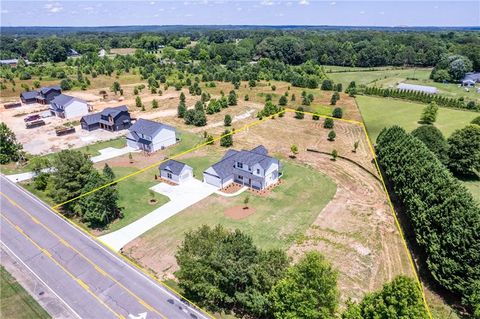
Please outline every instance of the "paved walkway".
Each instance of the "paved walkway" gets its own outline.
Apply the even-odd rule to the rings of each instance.
[[[107,160],[113,158],[132,152],[140,152],[140,151],[127,146],[123,148],[116,148],[110,147],[103,149],[99,150],[100,155],[91,157],[90,160],[94,163]],[[35,177],[35,172],[26,172],[22,173],[9,175],[5,176],[10,180],[14,182],[20,182],[31,179]],[[52,170],[49,168],[42,170],[44,172],[48,172]]]
[[[194,178],[192,178],[179,185],[172,186],[165,183],[161,183],[154,186],[151,189],[170,198],[170,201],[134,222],[118,230],[98,238],[112,248],[118,251],[128,243],[154,227],[169,218],[190,206],[215,193],[218,189],[213,186],[200,181]]]

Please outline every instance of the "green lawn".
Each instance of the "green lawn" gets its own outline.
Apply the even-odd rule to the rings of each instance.
[[[425,104],[416,103],[395,99],[366,96],[357,96],[356,99],[372,142],[376,142],[375,141],[382,128],[394,125],[398,125],[405,128],[408,132],[419,126],[418,122]],[[435,126],[439,128],[447,138],[454,130],[461,128],[470,123],[475,117],[479,116],[478,112],[467,111],[445,108],[440,108]]]
[[[0,266],[0,288],[1,292],[0,297],[0,318],[19,319],[44,318],[51,318],[49,314],[42,308],[12,276],[7,272],[3,266]]]
[[[103,141],[75,149],[91,156],[95,156],[100,155],[99,150],[110,147],[117,148],[122,148],[126,146],[126,141],[125,137],[120,137],[107,141]],[[27,165],[16,168],[14,162],[6,165],[0,165],[0,169],[2,173],[7,174],[16,174],[31,171],[31,166],[27,162]],[[52,153],[42,156],[51,160],[54,157],[55,153]]]
[[[475,199],[476,201],[480,203],[480,180],[472,180],[468,181],[462,180],[461,182],[467,187]]]
[[[154,192],[154,197],[158,202],[155,204],[150,204],[149,201],[152,197],[148,188],[160,183],[153,178],[155,173],[149,170],[119,182],[117,185],[119,196],[118,206],[123,208],[124,217],[114,222],[104,231],[105,233],[117,230],[129,224],[146,215],[169,201],[168,197]],[[117,177],[125,176],[136,171],[138,169],[126,167],[114,167],[112,169]]]
[[[407,78],[412,78],[414,77],[420,80],[427,80],[431,71],[430,69],[400,69],[398,70],[380,70],[360,72],[349,72],[327,73],[328,77],[337,83],[342,83],[345,89],[351,81],[355,81],[357,86],[360,85],[374,85],[387,87],[403,81]]]
[[[163,247],[172,252],[183,238],[185,232],[205,224],[213,226],[220,223],[232,229],[238,228],[252,236],[256,244],[263,248],[281,248],[286,249],[296,240],[302,236],[328,202],[332,199],[336,191],[336,184],[327,177],[314,169],[288,161],[284,161],[284,183],[278,186],[267,196],[257,196],[246,192],[241,195],[232,198],[228,198],[217,195],[213,195],[167,220],[143,235],[144,243],[152,246],[161,245],[162,249],[157,250],[161,255]],[[249,207],[255,209],[255,213],[243,219],[235,220],[224,215],[225,210],[231,207],[243,205],[243,201],[247,193],[250,197]]]

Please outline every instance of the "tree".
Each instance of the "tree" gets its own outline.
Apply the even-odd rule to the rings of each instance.
[[[247,93],[244,97],[244,101],[249,101],[249,96]]]
[[[267,317],[270,304],[268,294],[272,287],[283,275],[288,264],[288,259],[285,253],[279,250],[273,250],[263,251],[254,246],[252,238],[246,235],[239,230],[230,231],[219,225],[214,228],[203,226],[196,230],[186,233],[184,240],[179,247],[175,256],[180,269],[175,274],[178,279],[179,285],[183,290],[186,297],[212,311],[234,311],[240,314],[249,314],[249,317]]]
[[[23,147],[21,143],[17,142],[14,132],[10,130],[7,125],[3,121],[0,124],[0,164],[6,164],[12,161],[17,161],[21,159],[23,155],[22,151]]]
[[[312,116],[312,119],[316,121],[317,121],[321,118],[320,117],[319,113],[315,112]]]
[[[54,155],[52,162],[52,172],[47,189],[47,194],[52,198],[55,203],[61,203],[82,195],[84,186],[90,181],[90,174],[95,170],[92,163],[88,158],[88,157],[79,151],[69,150],[62,150],[62,151]],[[74,201],[63,206],[66,211],[72,211],[75,204],[77,204]]]
[[[333,90],[333,81],[328,79],[326,79],[322,82],[321,89],[324,90],[329,90],[329,91]]]
[[[332,129],[334,126],[334,122],[332,118],[325,118],[324,123],[324,128]]]
[[[357,150],[359,145],[359,141],[358,140],[354,142],[353,148],[353,152],[356,153]]]
[[[135,103],[136,107],[140,108],[141,106],[142,108],[143,104],[140,97],[138,95],[135,100]]]
[[[298,149],[297,145],[293,144],[294,145],[291,145],[292,158],[295,158],[298,153]]]
[[[330,105],[336,105],[337,100],[337,96],[334,94],[333,94],[330,101]]]
[[[153,99],[152,102],[152,109],[154,109],[158,108],[158,101],[155,99]]]
[[[120,210],[117,204],[118,198],[118,190],[112,185],[99,189],[98,189],[109,181],[101,175],[96,170],[92,170],[85,185],[82,190],[82,193],[86,193],[95,189],[97,189],[96,191],[88,195],[78,199],[75,204],[76,205],[75,210],[87,225],[92,228],[103,228],[112,221],[120,216]]]
[[[403,276],[398,276],[391,282],[384,285],[381,291],[370,293],[366,295],[360,303],[347,302],[347,309],[342,315],[342,319],[365,319],[388,318],[412,318],[425,319],[429,318],[425,308],[420,290],[414,279]]]
[[[180,101],[181,102],[185,103],[186,99],[186,97],[184,93],[182,92],[181,92],[179,97]]]
[[[295,118],[298,119],[303,119],[304,117],[304,111],[303,107],[298,107],[296,110],[295,114]]]
[[[119,92],[121,90],[121,86],[119,82],[115,81],[116,82],[113,82],[112,86],[112,90],[115,94],[116,96],[117,92]]]
[[[220,140],[220,146],[227,147],[229,147],[233,145],[233,138],[231,133],[229,130],[225,130]]]
[[[412,135],[422,141],[426,145],[429,150],[433,152],[442,163],[446,164],[448,161],[447,151],[448,149],[448,145],[442,133],[439,129],[434,126],[430,125],[422,125],[411,132]]]
[[[291,99],[292,102],[296,101],[296,97],[295,94],[292,94]]]
[[[342,118],[343,114],[343,110],[341,108],[337,107],[333,110],[332,115],[332,117],[337,118]]]
[[[70,80],[68,79],[62,79],[60,83],[60,86],[63,91],[71,90],[72,86],[72,84]]]
[[[330,141],[334,141],[336,137],[336,135],[335,131],[331,130],[328,135],[328,140]]]
[[[228,98],[228,105],[235,106],[233,105],[237,105],[237,96],[235,92],[235,91],[231,90],[233,91],[230,91]]]
[[[279,100],[279,105],[282,106],[286,106],[288,102],[288,100],[286,96],[284,95],[282,95]]]
[[[288,268],[285,277],[276,283],[271,290],[270,297],[272,301],[272,309],[274,318],[281,319],[292,319],[296,318],[309,319],[329,319],[334,317],[338,304],[337,273],[322,255],[317,252],[308,252],[298,263]]]
[[[474,176],[480,172],[480,125],[470,124],[465,127],[465,128],[454,131],[448,139],[448,166],[452,172],[458,175],[470,175]]]
[[[224,118],[224,126],[231,126],[232,120],[231,116],[228,114],[226,114]]]
[[[422,117],[421,115],[420,121],[425,124],[434,124],[437,119],[438,105],[433,100],[432,102],[423,108]]]
[[[201,126],[205,126],[207,123],[207,119],[205,113],[205,112],[197,110],[191,110],[194,111],[193,122],[194,125],[199,127]]]
[[[473,124],[479,125],[480,127],[480,116],[477,116],[477,117],[473,119],[470,123]]]
[[[42,156],[35,156],[29,160],[29,165],[33,173],[36,175],[40,174],[42,170],[43,170],[50,167],[51,163],[48,157]]]
[[[332,160],[335,161],[336,161],[337,157],[338,157],[338,153],[337,150],[333,149],[331,154],[332,156]]]
[[[248,209],[249,207],[248,208],[249,198],[250,198],[248,194],[247,194],[245,198],[244,199],[243,204],[244,202],[244,209]]]
[[[139,91],[137,87],[135,87],[133,91],[134,95],[138,95],[139,93]]]
[[[109,182],[114,181],[115,179],[115,175],[113,171],[110,166],[109,166],[106,162],[102,171],[104,178]]]
[[[182,102],[180,102],[177,109],[177,117],[182,118],[186,117],[185,116],[186,111],[187,113],[187,109],[184,103]]]

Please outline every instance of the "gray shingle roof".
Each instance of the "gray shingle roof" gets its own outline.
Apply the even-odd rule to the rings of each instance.
[[[23,92],[21,93],[21,97],[23,97],[25,99],[32,99],[37,97],[38,93],[39,92],[33,91],[29,91],[27,92]]]
[[[466,73],[465,76],[462,81],[466,81],[469,80],[476,82],[480,82],[480,72],[475,73],[473,72],[468,72],[470,73]]]
[[[58,106],[62,107],[68,104],[74,99],[76,99],[75,97],[63,94],[61,94],[57,96],[50,102],[57,105]]]
[[[39,89],[39,92],[43,94],[47,94],[50,90],[54,90],[61,91],[61,87],[59,86],[46,86],[48,87],[43,87]]]
[[[180,174],[186,165],[187,164],[178,161],[172,160],[168,160],[168,161],[163,163],[159,166],[160,170],[166,170],[172,172],[172,174],[176,175],[180,175]]]
[[[169,125],[149,120],[139,118],[129,129],[129,131],[137,134],[131,134],[135,136],[139,133],[144,135],[152,137],[154,136],[163,129],[169,129],[175,131],[175,128]]]
[[[128,107],[125,105],[120,105],[122,106],[112,107],[108,107],[101,111],[101,115],[107,116],[111,115],[114,119],[116,117],[118,113],[125,111],[128,111]]]
[[[85,121],[87,125],[90,125],[95,124],[99,122],[101,117],[101,113],[96,113],[92,114],[86,115],[81,118],[81,121]]]
[[[273,163],[279,163],[278,159],[266,155],[268,152],[264,146],[260,145],[250,151],[246,150],[237,151],[235,150],[228,150],[227,152],[221,160],[211,166],[220,178],[224,179],[232,175],[234,168],[234,163],[239,162],[251,166],[258,164],[264,169],[268,169],[269,166]]]

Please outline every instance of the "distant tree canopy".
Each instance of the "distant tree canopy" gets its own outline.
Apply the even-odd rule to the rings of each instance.
[[[417,128],[411,132],[412,135],[422,141],[428,148],[431,151],[439,158],[442,163],[446,164],[448,161],[448,155],[447,153],[448,149],[448,145],[442,133],[439,129],[434,126],[430,125],[422,125]]]
[[[433,69],[430,77],[434,80],[439,82],[448,81],[458,81],[462,79],[466,75],[464,74],[473,70],[473,65],[471,60],[467,57],[460,55],[448,55],[444,54],[438,62],[434,69]]]
[[[480,215],[480,207],[469,192],[448,170],[427,147],[423,142],[407,133],[401,128],[397,126],[382,130],[377,139],[377,153],[380,165],[393,191],[413,229],[416,241],[425,252],[426,263],[434,279],[445,288],[463,297],[466,304],[473,309],[476,305],[472,304],[473,300],[478,300],[478,293],[475,289],[479,287],[480,279]],[[471,128],[467,127],[465,131],[458,132],[452,139],[459,139],[458,148],[463,150],[468,143]]]
[[[454,131],[448,139],[449,149],[448,147],[449,167],[454,173],[460,175],[472,175],[474,176],[480,173],[480,125],[470,124],[465,127],[465,128]]]

